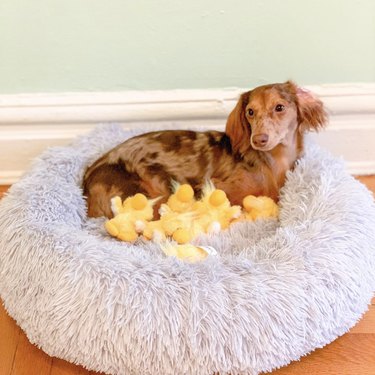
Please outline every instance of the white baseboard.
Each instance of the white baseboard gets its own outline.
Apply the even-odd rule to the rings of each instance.
[[[165,123],[192,129],[202,125],[211,128],[223,129],[226,117],[234,106],[240,93],[247,89],[234,88],[218,90],[183,90],[135,92],[39,94],[0,95],[0,184],[10,184],[18,180],[29,165],[32,159],[48,147],[68,144],[74,137],[88,132],[100,123],[117,122],[127,128],[140,126],[145,123],[156,128]],[[325,132],[314,136],[320,144],[347,160],[348,170],[354,174],[375,174],[375,84],[338,84],[307,87],[323,100],[330,113],[330,124]]]

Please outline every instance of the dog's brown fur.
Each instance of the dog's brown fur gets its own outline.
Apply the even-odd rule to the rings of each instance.
[[[162,196],[166,199],[171,193],[171,180],[191,184],[197,194],[206,180],[211,179],[217,188],[224,190],[232,204],[241,204],[244,197],[249,194],[269,196],[276,200],[285,180],[286,172],[291,169],[303,150],[303,135],[305,130],[318,130],[326,124],[326,113],[320,100],[288,81],[282,84],[265,85],[243,94],[228,119],[225,133],[216,131],[199,132],[176,130],[152,132],[129,139],[106,154],[89,167],[84,178],[84,193],[87,197],[88,215],[92,217],[105,216],[112,217],[110,199],[118,194],[123,199],[138,192],[142,192],[151,198]]]

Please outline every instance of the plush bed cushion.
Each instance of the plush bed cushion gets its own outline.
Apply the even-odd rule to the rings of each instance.
[[[199,243],[212,245],[220,254],[201,263],[189,264],[165,257],[157,245],[140,241],[134,245],[119,242],[107,236],[103,229],[103,219],[87,219],[85,201],[80,187],[85,168],[107,150],[134,134],[114,125],[100,127],[90,134],[76,140],[71,146],[49,149],[35,161],[30,171],[11,187],[9,194],[0,202],[0,295],[9,314],[15,318],[30,340],[50,355],[60,357],[88,368],[113,374],[139,374],[166,375],[183,374],[206,375],[215,372],[237,374],[255,374],[282,366],[319,347],[326,345],[350,329],[367,309],[375,288],[375,210],[373,198],[366,188],[348,174],[343,163],[314,145],[307,146],[305,155],[288,175],[286,184],[282,190],[280,220],[240,223],[214,237],[203,237]]]

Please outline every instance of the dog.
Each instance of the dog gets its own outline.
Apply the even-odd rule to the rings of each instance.
[[[303,151],[305,132],[311,130],[318,131],[326,125],[327,116],[323,103],[309,92],[300,88],[293,81],[264,85],[242,94],[227,120],[225,132],[213,131],[198,132],[185,130],[169,130],[146,133],[127,140],[107,153],[88,168],[84,176],[83,191],[87,199],[88,217],[104,216],[112,218],[111,198],[118,195],[123,199],[140,191],[150,198],[162,196],[165,202],[171,193],[171,180],[190,184],[198,196],[205,181],[211,180],[216,188],[223,190],[232,204],[241,204],[244,197],[250,194],[258,196],[268,196],[278,202],[280,188],[284,185],[287,171],[291,170]]]

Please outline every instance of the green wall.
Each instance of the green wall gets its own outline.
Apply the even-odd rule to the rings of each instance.
[[[291,78],[302,84],[349,82],[375,82],[375,0],[279,0],[98,0],[0,0],[0,93],[79,91],[104,91],[188,88],[245,87]]]

